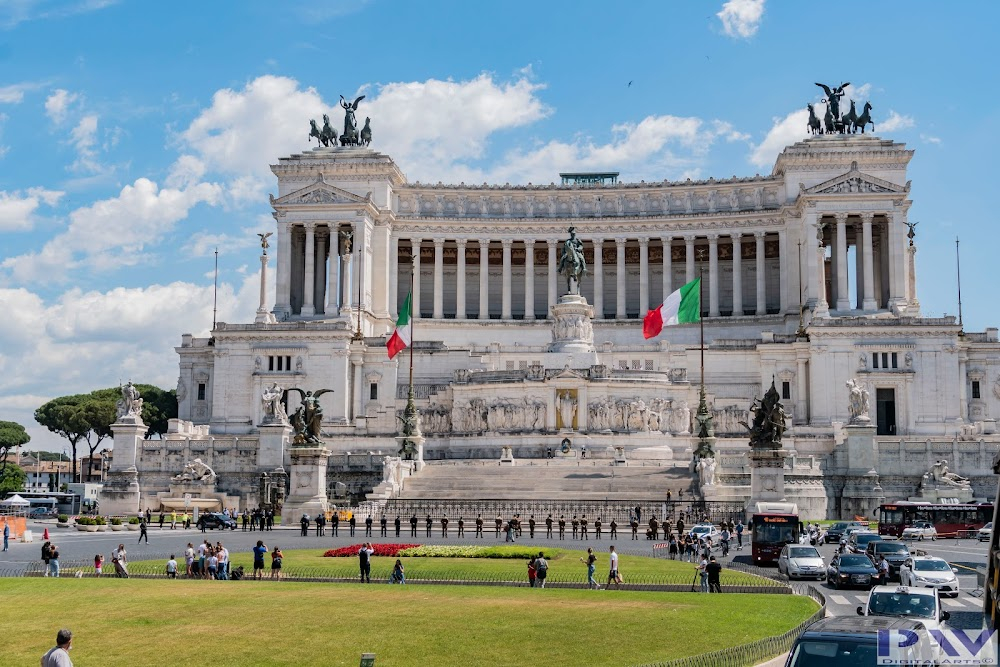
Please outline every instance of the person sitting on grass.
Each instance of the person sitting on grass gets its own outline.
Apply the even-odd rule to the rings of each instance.
[[[404,567],[400,559],[397,559],[394,566],[391,576],[391,583],[398,584],[405,584],[405,580]]]

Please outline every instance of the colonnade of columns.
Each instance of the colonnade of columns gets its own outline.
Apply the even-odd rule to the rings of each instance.
[[[821,288],[809,298],[815,298],[819,312],[827,310],[845,311],[858,310],[869,313],[890,307],[893,302],[906,302],[906,293],[902,249],[904,244],[902,238],[893,238],[901,232],[890,224],[891,215],[869,212],[855,213],[843,212],[827,213],[815,212],[809,225],[817,230],[817,260],[814,265],[818,273],[816,282]],[[852,247],[855,254],[854,267],[849,266],[849,251]],[[853,301],[849,290],[851,281],[856,287]]]
[[[350,229],[336,224],[305,222],[292,225],[278,225],[278,257],[276,275],[276,312],[309,316],[320,314],[335,315],[357,302],[355,267],[357,252],[350,252],[354,242],[344,243],[339,233]]]
[[[706,316],[761,315],[779,311],[780,269],[773,272],[769,291],[765,239],[778,240],[784,232],[760,232],[732,232],[722,237],[718,234],[632,238],[625,237],[584,239],[589,274],[583,283],[583,293],[595,310],[595,318],[622,319],[640,317],[683,283],[695,279],[702,268],[705,299],[702,308]],[[390,303],[401,303],[409,288],[410,258],[414,257],[413,317],[468,319],[532,319],[549,316],[550,308],[565,291],[564,278],[556,274],[562,243],[557,239],[491,239],[400,238],[393,236],[390,241],[390,255],[398,264],[390,270],[398,290],[390,296]],[[478,307],[469,302],[469,275],[478,275]],[[421,306],[420,293],[434,301],[431,308]],[[683,276],[673,262],[682,256],[684,260]],[[754,289],[744,292],[746,277],[754,280]],[[547,297],[546,309],[539,308]],[[606,301],[615,300],[613,309]],[[732,273],[723,279],[724,271]]]

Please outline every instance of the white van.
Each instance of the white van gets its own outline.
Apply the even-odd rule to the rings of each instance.
[[[866,604],[857,608],[857,614],[861,616],[882,616],[911,618],[921,621],[928,630],[940,629],[950,617],[949,611],[942,611],[937,588],[920,588],[904,586],[875,586],[870,592]]]

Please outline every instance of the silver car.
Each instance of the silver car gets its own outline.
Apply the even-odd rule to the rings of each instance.
[[[957,598],[960,591],[959,581],[956,575],[958,570],[952,567],[948,562],[941,558],[928,556],[915,556],[906,559],[899,571],[901,585],[919,588],[936,588],[940,595],[950,595]]]
[[[787,575],[790,579],[801,578],[821,580],[826,580],[826,566],[819,552],[815,547],[806,545],[785,545],[779,555],[778,564],[779,572]]]

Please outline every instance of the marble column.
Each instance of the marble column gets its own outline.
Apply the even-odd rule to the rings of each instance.
[[[398,318],[399,299],[398,292],[399,268],[398,258],[399,254],[399,237],[394,234],[390,237],[390,255],[389,259],[390,263],[389,278],[389,308],[390,318],[394,323]],[[337,234],[335,230],[331,232],[332,238]],[[327,312],[333,312],[332,308]],[[337,242],[332,239],[331,243]]]
[[[756,315],[766,315],[766,292],[765,269],[765,237],[766,233],[762,231],[755,232],[756,248]]]
[[[327,244],[329,235],[319,234],[316,237],[316,254],[314,278],[314,308],[315,312],[325,312],[325,296]]]
[[[466,319],[466,251],[467,239],[457,239],[457,262],[456,285],[456,319],[461,320]]]
[[[708,234],[709,246],[709,279],[710,283],[709,304],[709,317],[720,317],[719,296],[719,278],[718,255],[718,234]]]
[[[662,293],[661,297],[664,302],[672,291],[672,238],[668,236],[662,238],[663,253],[662,258]]]
[[[626,239],[620,237],[615,239],[616,247],[616,319],[625,319],[627,315],[626,306],[626,294],[625,247]]]
[[[817,243],[814,249],[815,262],[814,267],[816,270],[815,279],[817,281],[817,299],[814,314],[823,317],[827,316],[829,311],[827,296],[825,263],[826,257],[826,252],[824,242],[824,225],[817,223],[816,235]]]
[[[344,315],[348,315],[351,309],[352,281],[351,281],[353,261],[353,254],[348,253],[339,256],[340,262],[340,303],[339,314]]]
[[[488,266],[489,240],[480,239],[480,266],[479,285],[480,289],[479,300],[479,313],[478,320],[489,320],[489,270]]]
[[[732,285],[733,292],[732,303],[732,316],[743,316],[742,285],[742,256],[741,233],[737,232],[731,234],[732,244],[732,268],[733,272]]]
[[[292,226],[288,223],[278,222],[278,240],[276,280],[276,289],[274,311],[279,321],[290,313],[290,290]]]
[[[534,239],[528,239],[524,241],[525,255],[524,300],[524,320],[535,320],[534,297]]]
[[[502,284],[501,307],[501,318],[505,320],[512,320],[512,257],[511,250],[513,241],[510,239],[501,239],[502,251]]]
[[[695,265],[694,246],[695,236],[691,235],[687,235],[684,237],[685,245],[685,261],[686,273],[685,282],[689,283],[695,279]]]
[[[795,263],[793,266],[789,261],[792,257],[787,248],[787,232],[784,228],[778,231],[779,251],[779,266],[781,269],[779,272],[779,294],[780,312],[783,314],[789,312],[790,305],[790,285],[792,281],[798,282],[798,254],[794,255]]]
[[[304,277],[303,304],[301,310],[301,314],[305,316],[314,315],[315,311],[314,299],[315,295],[315,223],[308,222],[304,225],[306,234],[305,237],[305,256]]]
[[[836,213],[836,279],[837,289],[836,310],[841,311],[846,311],[850,309],[850,302],[848,290],[847,240],[846,228],[847,218],[847,213]]]
[[[649,309],[649,287],[648,254],[649,238],[638,238],[640,263],[639,270],[639,313],[640,317],[644,317]]]
[[[433,279],[433,308],[432,315],[434,319],[443,319],[443,247],[446,239],[441,238],[434,238],[433,242],[435,254],[435,259]]]
[[[594,301],[593,305],[595,314],[595,318],[604,319],[604,305],[603,301],[604,295],[603,241],[603,239],[593,239],[594,256],[593,269],[594,283]]]
[[[421,312],[420,308],[421,276],[421,263],[420,254],[421,239],[412,239],[411,242],[413,261],[413,291],[411,303],[412,315],[412,319],[420,319]]]
[[[557,253],[558,241],[553,239],[547,239],[548,255],[548,308],[547,318],[553,318],[552,307],[557,303]]]
[[[877,302],[875,296],[875,290],[872,225],[874,213],[863,213],[862,218],[862,243],[864,288],[863,293],[863,311],[868,312],[875,312],[877,308]]]
[[[795,400],[793,410],[793,424],[808,424],[807,385],[807,359],[803,358],[797,358],[797,371],[794,390]]]

